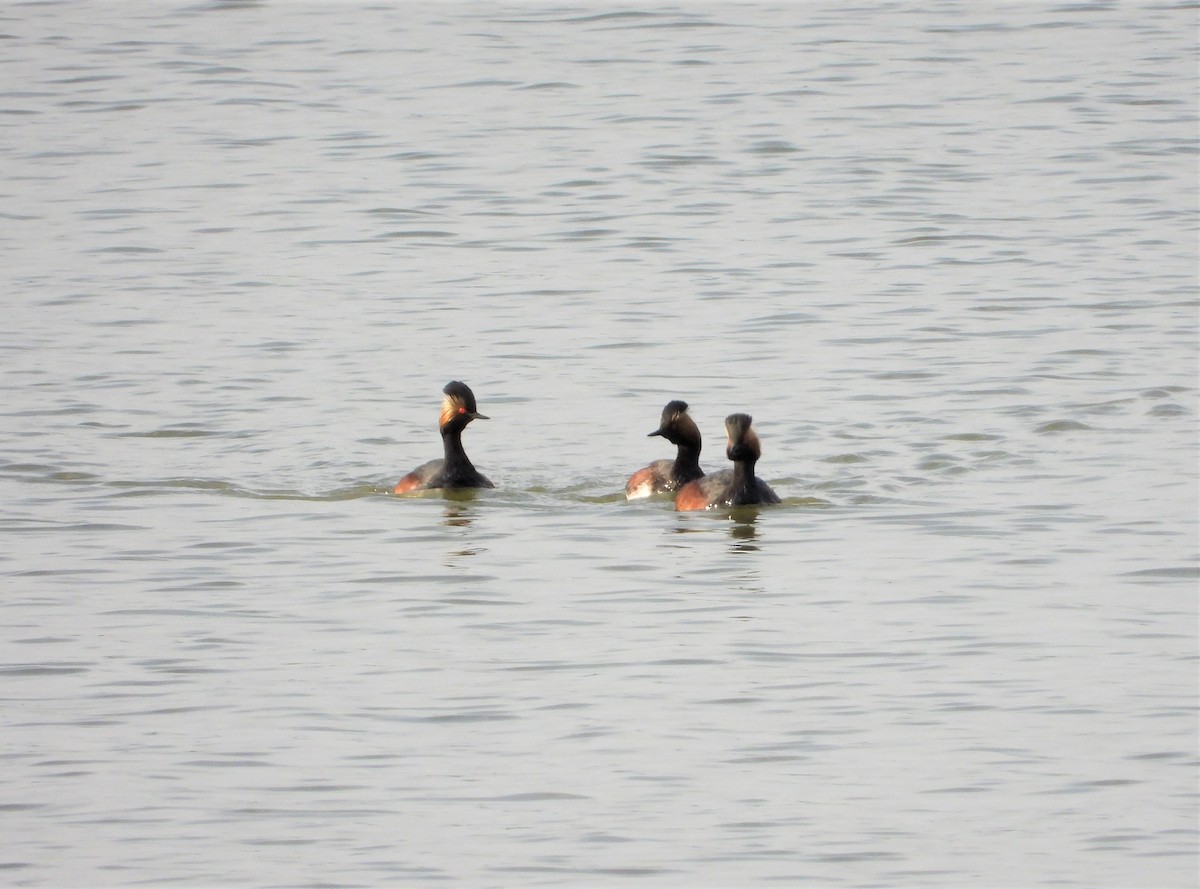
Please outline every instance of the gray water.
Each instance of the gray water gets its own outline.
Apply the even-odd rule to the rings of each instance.
[[[0,882],[15,886],[691,885],[1177,887],[1197,884],[1197,11],[1175,3],[597,6],[321,3],[123,4],[69,0],[0,10],[0,291],[3,301],[0,425]],[[626,503],[624,478],[671,448],[648,434],[668,399],[685,398],[706,437],[702,465],[722,469],[724,415],[751,412],[765,451],[757,470],[785,500],[762,511],[676,515],[669,501]],[[467,452],[498,487],[474,497],[391,497],[390,485],[441,450],[436,425],[442,385],[467,380],[490,419],[466,430]]]

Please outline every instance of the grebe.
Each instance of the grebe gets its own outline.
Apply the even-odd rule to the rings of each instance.
[[[648,437],[661,436],[677,446],[677,457],[673,460],[663,459],[655,461],[634,473],[627,482],[625,492],[627,499],[643,498],[654,494],[674,492],[687,483],[705,475],[698,462],[701,446],[701,437],[699,429],[687,413],[688,406],[684,401],[672,400],[663,409],[659,429],[649,433]]]
[[[766,483],[754,475],[755,464],[761,455],[761,448],[756,434],[751,428],[752,416],[736,412],[727,417],[725,422],[728,439],[726,455],[734,464],[732,468],[692,481],[680,489],[676,497],[675,506],[677,511],[701,510],[716,507],[781,503],[780,499]]]
[[[443,389],[444,396],[439,421],[439,426],[444,448],[444,458],[430,461],[416,468],[401,479],[394,488],[395,494],[438,488],[494,488],[493,483],[477,471],[466,454],[461,441],[461,433],[473,419],[490,419],[477,411],[475,398],[470,388],[460,381],[451,381]]]

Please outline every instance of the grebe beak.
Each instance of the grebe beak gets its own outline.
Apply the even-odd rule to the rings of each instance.
[[[647,437],[662,436],[662,430],[656,430],[648,434]]]
[[[490,417],[477,412],[472,412],[467,415],[471,420],[478,419],[490,419]]]

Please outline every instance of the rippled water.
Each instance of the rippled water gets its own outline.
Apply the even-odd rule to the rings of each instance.
[[[299,4],[122,5],[70,2],[11,5],[0,14],[0,274],[4,304],[1,416],[0,880],[11,885],[587,885],[1190,886],[1197,882],[1197,317],[1195,9],[1173,4],[634,6]],[[685,398],[707,438],[702,465],[723,468],[722,418],[750,411],[765,448],[758,470],[786,502],[758,512],[676,515],[667,501],[627,503],[620,494],[627,474],[671,449],[647,435],[668,399]],[[389,485],[441,449],[435,427],[443,383],[466,379],[491,420],[468,428],[466,449],[498,488],[475,496],[393,498]]]

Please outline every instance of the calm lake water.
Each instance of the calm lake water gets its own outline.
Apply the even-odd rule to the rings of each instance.
[[[1183,887],[1198,883],[1197,10],[1186,4],[619,5],[299,3],[123,4],[69,0],[0,10],[0,281],[3,303],[0,421],[0,883],[15,886],[940,886]],[[625,477],[672,449],[649,433],[669,399],[685,399],[706,437],[702,466],[724,468],[723,417],[751,412],[764,448],[758,470],[785,502],[758,512],[677,515],[668,500],[625,502]],[[443,384],[465,379],[490,418],[467,429],[466,449],[497,488],[474,497],[391,497],[396,478],[441,452],[436,426]]]

